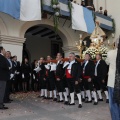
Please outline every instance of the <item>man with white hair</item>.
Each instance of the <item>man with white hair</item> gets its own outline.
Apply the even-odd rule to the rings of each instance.
[[[73,92],[76,92],[78,99],[79,103],[78,108],[82,108],[82,103],[80,89],[80,83],[78,82],[82,79],[80,78],[82,75],[82,68],[80,64],[75,60],[75,54],[74,53],[70,53],[69,56],[69,63],[66,67],[65,73],[68,85],[68,86],[70,93],[71,103],[70,101],[69,105],[75,105],[74,98],[75,93]]]
[[[108,65],[109,63],[109,67],[108,80],[108,84],[109,98],[109,103],[110,109],[112,120],[120,120],[120,103],[116,102],[114,99],[114,94],[115,90],[116,86],[115,88],[116,78],[117,80],[116,75],[119,75],[115,73],[117,73],[117,68],[120,67],[116,65],[118,64],[115,64],[119,62],[117,58],[118,58],[118,56],[120,53],[118,53],[118,46],[119,40],[118,38],[115,42],[115,47],[117,47],[113,50],[110,50],[108,53],[106,61]],[[118,99],[120,99],[119,96]]]

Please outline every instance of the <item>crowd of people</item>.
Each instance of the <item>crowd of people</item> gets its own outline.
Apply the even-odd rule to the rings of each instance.
[[[94,11],[94,12],[98,12],[100,14],[104,14],[102,15],[108,16],[108,11],[105,9],[104,11],[102,6],[101,5],[98,11],[96,11],[94,4],[93,4],[89,6],[88,7],[85,3],[85,0],[82,0],[81,2],[81,6],[82,6]],[[75,2],[73,3],[77,3],[76,4],[78,3],[74,0],[71,0]]]
[[[41,56],[39,60],[34,60],[33,64],[29,64],[28,58],[24,58],[22,63],[21,63],[17,60],[17,56],[15,56],[11,57],[11,52],[9,51],[5,52],[4,48],[0,46],[0,82],[2,82],[0,85],[2,85],[4,80],[4,82],[5,86],[0,86],[0,94],[2,91],[3,95],[2,93],[0,97],[2,99],[0,102],[0,109],[4,109],[8,108],[3,106],[3,103],[9,103],[13,100],[10,99],[10,94],[12,93],[21,92],[36,91],[40,91],[40,93],[38,97],[45,99],[53,99],[53,101],[59,102],[62,103],[63,101],[65,105],[75,105],[75,98],[79,103],[78,107],[81,108],[83,102],[88,103],[92,103],[93,100],[95,105],[99,104],[97,103],[104,100],[103,99],[102,92],[104,92],[106,97],[106,103],[109,103],[109,99],[108,95],[107,84],[108,66],[104,60],[102,60],[102,55],[97,53],[96,58],[96,62],[91,60],[91,58],[90,54],[86,54],[84,60],[82,61],[79,59],[80,57],[71,52],[69,55],[68,59],[63,58],[62,53],[58,53],[55,60],[52,60],[51,56],[47,56],[46,61],[43,56],[42,58]],[[4,71],[1,71],[3,67]],[[1,87],[5,87],[5,91],[3,88]]]

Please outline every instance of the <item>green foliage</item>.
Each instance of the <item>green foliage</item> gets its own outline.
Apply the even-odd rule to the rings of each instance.
[[[116,29],[115,20],[113,18],[112,23],[113,21],[113,31],[115,34]]]

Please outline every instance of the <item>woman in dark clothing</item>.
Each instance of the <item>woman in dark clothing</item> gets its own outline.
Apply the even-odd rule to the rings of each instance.
[[[30,79],[31,73],[31,68],[29,62],[28,64],[28,60],[29,59],[25,58],[22,63],[21,68],[22,79],[22,83],[23,91],[26,92],[27,92],[28,84]]]
[[[45,66],[44,62],[44,58],[42,56],[39,61],[38,66],[40,67],[40,71],[38,72],[39,78],[38,77],[41,91],[40,97],[44,97],[46,100],[47,96],[47,81],[45,75],[46,70],[45,72],[45,68],[44,64]]]
[[[37,65],[38,61],[36,60],[35,59],[32,65],[32,87],[35,92],[38,90],[38,74],[34,69],[38,67],[38,63]]]

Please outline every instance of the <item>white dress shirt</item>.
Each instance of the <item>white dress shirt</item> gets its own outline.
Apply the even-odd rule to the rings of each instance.
[[[100,60],[98,60],[96,65],[95,68],[95,76],[97,76],[97,69],[98,65],[100,62]]]

